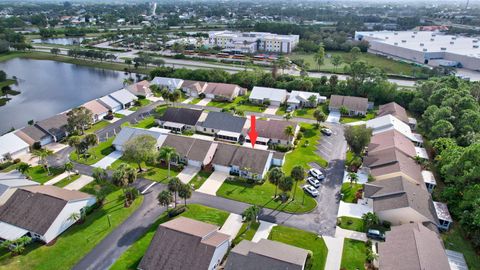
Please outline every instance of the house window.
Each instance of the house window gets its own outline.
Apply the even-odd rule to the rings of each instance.
[[[205,129],[204,127],[204,131],[207,131],[206,127]]]

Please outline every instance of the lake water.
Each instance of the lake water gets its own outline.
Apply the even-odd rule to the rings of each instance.
[[[35,43],[45,43],[49,44],[66,45],[78,45],[86,38],[82,37],[68,37],[64,38],[55,38],[37,39],[33,39],[32,42]]]
[[[88,101],[105,95],[122,88],[124,79],[131,76],[135,79],[135,74],[127,75],[123,72],[94,68],[59,62],[44,60],[36,60],[15,58],[15,59],[0,63],[0,70],[4,70],[8,77],[17,76],[18,84],[11,87],[22,92],[16,96],[8,96],[12,99],[4,106],[0,106],[0,134],[8,131],[11,127],[18,128],[26,126],[28,121],[32,119],[36,121],[44,119],[67,110],[71,108],[76,107]]]

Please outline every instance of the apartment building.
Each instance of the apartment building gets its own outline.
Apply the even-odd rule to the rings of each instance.
[[[258,51],[282,53],[291,53],[298,43],[299,41],[299,35],[281,35],[263,32],[235,32],[226,30],[224,31],[210,31],[209,36],[208,43],[211,47],[216,46],[234,51],[245,53],[254,53]]]

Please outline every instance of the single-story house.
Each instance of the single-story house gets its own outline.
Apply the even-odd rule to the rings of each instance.
[[[246,178],[258,180],[263,179],[271,166],[273,162],[273,151],[248,148],[237,145],[233,145],[224,143],[219,143],[212,161],[212,164],[215,171],[221,171]]]
[[[367,98],[359,97],[348,96],[336,95],[331,95],[330,99],[329,108],[330,111],[340,111],[340,107],[345,107],[348,111],[350,115],[366,115],[369,106]]]
[[[51,136],[51,141],[49,142],[58,142],[67,136],[68,136],[67,126],[68,124],[68,118],[65,112],[51,117],[41,121],[35,123],[35,126],[42,130]]]
[[[294,140],[300,129],[300,127],[297,123],[288,121],[278,120],[271,120],[267,121],[265,120],[256,120],[257,141],[256,143],[263,145],[293,145]],[[288,126],[292,126],[294,131],[294,136],[289,136],[285,134],[285,130]],[[250,139],[248,135],[246,135],[246,142],[250,144]],[[249,134],[247,130],[246,134]]]
[[[81,192],[68,190],[50,185],[38,185],[18,188],[0,208],[0,239],[10,240],[14,240],[26,235],[34,239],[49,243],[59,236],[63,232],[76,222],[70,218],[73,213],[80,213],[88,207],[93,205],[96,201],[95,196]]]
[[[414,144],[406,137],[395,129],[377,133],[371,137],[370,143],[368,146],[367,155],[369,155],[388,149],[394,148],[402,152],[411,158],[415,158],[417,154]]]
[[[409,180],[413,183],[425,186],[423,179],[421,166],[413,159],[402,152],[394,148],[392,148],[369,154],[364,160],[364,166],[369,167],[370,173],[376,180],[380,180],[392,178],[398,176],[402,176]]]
[[[213,100],[222,101],[233,101],[237,96],[242,95],[246,92],[244,89],[239,86],[234,84],[220,83],[208,83],[204,91],[206,98],[209,98]]]
[[[139,98],[130,92],[124,89],[122,89],[109,94],[109,96],[118,102],[122,104],[122,109],[126,109],[134,105],[135,101]]]
[[[320,95],[320,94],[312,92],[300,91],[292,91],[292,92],[288,94],[287,105],[292,108],[296,109],[304,107],[316,107],[319,103],[323,103],[326,102],[326,97]],[[313,102],[311,101],[310,100],[312,96],[315,97]]]
[[[159,117],[156,121],[160,127],[171,130],[174,132],[179,133],[183,132],[185,130],[192,130],[194,131],[197,124],[201,116],[202,116],[203,110],[184,108],[175,108],[169,107],[164,113],[163,115]]]
[[[127,86],[126,89],[131,93],[136,96],[151,97],[153,94],[150,88],[150,82],[146,81],[148,80],[145,80],[138,82]]]
[[[415,269],[422,270],[451,270],[443,243],[437,232],[433,231],[419,223],[412,223],[398,226],[394,226],[386,234],[386,241],[378,243],[378,255],[379,269],[386,270],[411,270]]]
[[[42,146],[46,145],[52,142],[52,137],[46,132],[34,125],[29,125],[15,132],[15,134],[32,147],[35,143],[39,143]]]
[[[199,97],[200,94],[204,92],[206,88],[208,83],[207,82],[199,81],[188,80],[184,80],[182,86],[181,85],[181,89],[187,96],[194,97]]]
[[[240,269],[245,270],[256,270],[260,269],[279,270],[303,270],[310,251],[279,242],[266,239],[262,239],[256,243],[248,240],[243,240],[231,250],[226,262],[225,270],[236,270]]]
[[[387,115],[391,115],[395,117],[403,122],[407,124],[409,123],[408,117],[405,109],[401,106],[395,102],[391,102],[386,104],[382,105],[379,106],[379,111],[378,109],[377,117],[379,117]]]
[[[123,109],[123,104],[116,100],[111,97],[112,96],[107,95],[98,99],[99,102],[104,106],[114,113],[115,112],[116,112]]]
[[[373,119],[366,121],[366,126],[372,129],[372,133],[373,135],[390,130],[395,130],[399,132],[413,142],[417,146],[421,147],[423,144],[423,138],[417,134],[414,134],[411,130],[410,125],[406,124],[397,118],[391,115],[384,115],[386,116],[377,117]]]
[[[243,137],[243,129],[246,122],[246,118],[232,115],[233,114],[222,112],[209,112],[205,119],[198,122],[196,129],[199,132],[215,136],[219,140],[227,141],[232,142],[239,142]]]
[[[191,137],[171,134],[169,134],[163,142],[162,147],[168,146],[174,148],[179,156],[179,160],[172,160],[172,163],[181,163],[186,165],[190,165],[203,168],[205,166],[210,164],[215,154],[217,147],[217,143],[211,141],[199,139]]]
[[[151,82],[151,84],[157,85],[161,88],[164,88],[172,92],[177,89],[181,89],[183,84],[184,80],[175,78],[159,77],[155,77]]]
[[[175,269],[190,270],[215,270],[220,264],[223,258],[227,253],[230,245],[229,238],[231,236],[219,232],[217,226],[207,223],[183,217],[179,217],[170,221],[160,224],[146,252],[138,266],[139,270]]]
[[[109,108],[106,107],[96,100],[92,100],[82,105],[82,107],[83,107],[91,111],[93,115],[93,121],[94,123],[99,121],[103,119],[108,113],[109,112]]]
[[[4,204],[18,188],[28,186],[35,186],[40,184],[34,181],[29,180],[23,175],[15,170],[10,172],[4,173],[0,173],[0,206]]]
[[[15,157],[25,154],[29,152],[29,144],[22,139],[13,132],[0,136],[0,162],[4,162],[6,160],[11,159],[15,159]]]
[[[268,102],[272,105],[279,106],[286,101],[287,97],[287,92],[285,89],[281,89],[255,86],[252,90],[250,94],[249,99],[252,103],[261,104]]]
[[[157,143],[156,145],[158,149],[161,145],[162,145],[167,136],[167,135],[161,132],[146,129],[131,127],[126,126],[122,128],[115,138],[112,144],[117,151],[119,151],[123,152],[123,148],[125,144],[126,143],[130,140],[138,136],[143,135],[148,135],[156,139]]]
[[[439,221],[437,217],[434,205],[429,192],[424,185],[412,182],[401,176],[397,176],[392,178],[366,183],[364,185],[364,191],[363,195],[372,209],[382,221],[387,221],[394,225],[398,225],[413,222],[429,222],[439,227]]]

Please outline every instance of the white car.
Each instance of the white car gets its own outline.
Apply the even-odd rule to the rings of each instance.
[[[319,169],[313,168],[309,170],[309,174],[319,180],[323,180],[325,177],[322,172]]]
[[[320,187],[321,184],[320,181],[313,177],[308,177],[307,180],[308,183],[316,188]]]
[[[319,196],[319,194],[318,190],[316,190],[313,186],[309,185],[305,185],[304,187],[303,185],[303,189],[313,197],[315,197]]]

